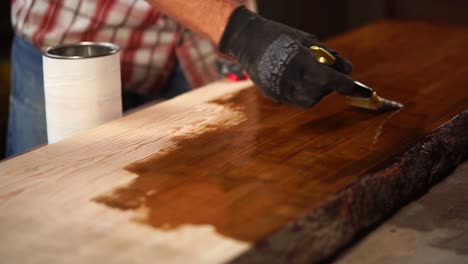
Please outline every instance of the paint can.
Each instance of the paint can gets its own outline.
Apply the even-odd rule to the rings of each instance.
[[[119,47],[113,43],[95,42],[82,42],[73,44],[65,44],[51,47],[46,50],[43,56],[44,88],[48,144],[54,143],[82,131],[93,128],[122,116],[120,57]]]

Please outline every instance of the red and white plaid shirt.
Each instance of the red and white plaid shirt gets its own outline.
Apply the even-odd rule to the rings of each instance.
[[[173,68],[177,58],[190,84],[196,88],[219,78],[214,62],[217,57],[216,49],[210,41],[187,30],[173,20],[157,11],[144,0],[12,0],[12,24],[17,35],[25,39],[41,50],[53,45],[85,41],[99,41],[116,43],[121,49],[122,84],[124,89],[134,91],[142,94],[156,91],[162,87]],[[254,0],[238,0],[253,10],[254,6]]]

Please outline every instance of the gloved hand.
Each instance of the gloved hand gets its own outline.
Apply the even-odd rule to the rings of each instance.
[[[324,96],[334,90],[343,94],[351,94],[354,84],[352,80],[344,74],[350,73],[352,69],[352,64],[337,53],[318,41],[314,36],[279,23],[266,19],[240,5],[231,15],[220,42],[219,47],[220,51],[234,57],[246,70],[252,80],[263,92],[267,96],[278,102],[308,108],[314,105]],[[314,45],[323,47],[337,58],[334,68],[320,64],[313,57],[309,48]]]

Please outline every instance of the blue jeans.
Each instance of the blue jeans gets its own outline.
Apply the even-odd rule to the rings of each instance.
[[[47,144],[47,137],[43,81],[42,58],[42,54],[36,48],[26,41],[16,35],[13,42],[11,59],[12,61],[12,88],[10,98],[8,127],[6,153],[7,157],[20,154],[32,148],[42,145]],[[177,63],[162,92],[158,94],[142,95],[126,92],[122,94],[124,109],[128,110],[154,100],[168,99],[190,90],[190,86],[185,77],[180,67]]]

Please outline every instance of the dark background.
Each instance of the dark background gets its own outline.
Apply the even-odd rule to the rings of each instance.
[[[441,21],[451,23],[461,23],[468,24],[468,0],[332,0],[261,0],[257,0],[259,12],[265,16],[314,34],[322,38],[326,38],[352,29],[381,18],[391,18],[416,20]]]
[[[9,68],[9,57],[12,33],[11,29],[9,12],[10,10],[10,1],[4,1],[0,1],[0,69],[0,160],[3,156],[5,147],[4,146],[5,139],[8,110],[8,99],[10,87]]]
[[[445,23],[457,23],[468,24],[468,0],[462,0],[344,0],[257,0],[259,13],[267,17],[314,34],[321,38],[327,38],[381,18],[388,18],[435,21],[441,21]],[[8,97],[10,88],[9,71],[9,57],[12,33],[10,23],[10,1],[0,1],[0,121],[0,160],[3,155],[7,119]]]

